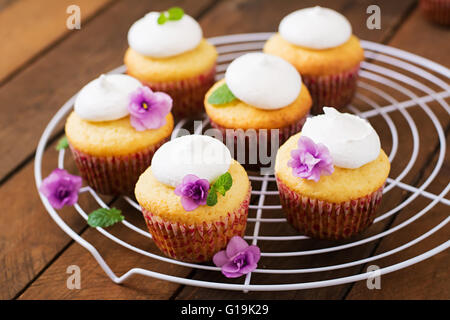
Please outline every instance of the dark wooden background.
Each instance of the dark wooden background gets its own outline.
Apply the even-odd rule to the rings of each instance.
[[[330,1],[270,0],[169,0],[161,1],[77,0],[82,16],[81,30],[69,31],[66,26],[68,0],[0,0],[0,109],[0,299],[238,299],[253,298],[276,299],[450,299],[449,252],[444,252],[411,267],[383,276],[381,290],[368,290],[364,282],[304,291],[248,293],[232,292],[181,286],[173,283],[137,276],[118,286],[106,276],[88,251],[72,241],[52,220],[42,205],[34,185],[33,162],[37,142],[48,121],[63,103],[86,83],[100,74],[120,65],[127,46],[126,36],[129,26],[148,11],[165,9],[174,5],[180,6],[199,21],[206,37],[236,33],[276,31],[280,19],[292,10],[317,4],[336,9],[349,18],[355,33],[360,38],[394,46],[423,56],[446,66],[450,65],[450,38],[449,29],[431,24],[423,18],[415,1],[336,0]],[[143,257],[115,244],[88,227],[83,219],[70,208],[61,210],[61,216],[81,235],[96,246],[118,276],[137,266],[178,276],[213,281],[224,281],[220,274],[192,270]],[[286,259],[271,267],[287,268],[295,266],[318,266],[352,261],[390,250],[407,242],[433,227],[448,216],[448,207],[439,203],[418,221],[388,236],[366,245],[328,255],[309,256],[302,260]],[[431,122],[423,120],[424,114],[411,108],[411,114],[420,129],[420,156],[403,182],[419,186],[434,168],[438,151],[436,134]],[[438,233],[410,248],[375,262],[381,266],[391,265],[424,252],[449,239],[450,230],[448,225]],[[365,271],[367,264],[334,272],[307,275],[263,277],[253,274],[252,283],[274,283],[309,281],[356,274]],[[431,201],[420,197],[399,213],[371,228],[367,235],[378,233],[407,219]],[[400,138],[398,155],[391,171],[397,174],[407,164],[411,149],[411,137]],[[43,176],[56,167],[57,153],[54,149],[55,143],[63,133],[60,125],[44,155]],[[157,251],[153,244],[119,226],[113,226],[112,232],[132,243],[149,250]],[[381,30],[368,30],[366,26],[366,7],[375,3],[381,7]],[[81,290],[66,289],[66,267],[77,264],[81,269]],[[450,168],[447,160],[440,173],[427,190],[438,194],[448,183]],[[383,202],[384,208],[391,208],[409,195],[396,187]],[[431,103],[430,107],[438,116],[448,141],[450,118],[439,106]],[[307,242],[300,244],[283,243],[287,251],[293,246],[301,250],[314,248],[318,244]],[[126,212],[128,220],[143,227],[143,219],[135,212]],[[96,204],[85,195],[80,200],[85,210],[96,209]],[[262,226],[268,234],[274,234],[274,230],[292,232],[284,226]],[[121,200],[104,198],[116,207],[129,208]],[[399,131],[408,131],[408,124],[398,116]],[[389,141],[390,135],[381,129],[382,140]],[[73,163],[69,160],[69,169],[75,171]],[[262,266],[271,262],[263,259]],[[270,251],[270,244],[262,244]]]

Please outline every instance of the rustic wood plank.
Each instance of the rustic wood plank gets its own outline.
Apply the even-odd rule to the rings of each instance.
[[[2,58],[0,61],[0,84],[11,74],[37,54],[46,48],[58,39],[70,32],[66,26],[66,20],[69,16],[66,12],[66,8],[74,2],[67,0],[48,0],[44,2],[40,1],[26,0],[21,0],[4,4],[5,8],[0,11],[0,39],[9,45],[2,45],[0,49],[0,54]],[[81,19],[82,24],[111,1],[112,0],[81,0],[76,3],[81,9]]]
[[[0,280],[0,299],[10,299],[16,296],[64,247],[70,243],[71,239],[60,229],[56,225],[44,208],[34,185],[33,172],[34,163],[30,162],[27,166],[0,188],[0,209],[3,213],[0,217],[0,262],[2,266]],[[61,218],[74,227],[74,232],[80,232],[85,225],[82,219],[74,212],[73,208],[65,208],[60,211]],[[56,142],[47,151],[43,159],[43,167],[42,172],[44,178],[57,166],[57,151],[54,149]],[[88,197],[82,196],[79,203],[89,211],[98,207],[96,203]],[[66,164],[67,170],[73,173],[77,172],[74,162],[68,157]]]
[[[415,0],[387,1],[379,0],[341,1],[311,0],[301,1],[281,0],[283,1],[253,0],[232,0],[221,3],[220,7],[208,13],[201,22],[206,35],[209,36],[215,36],[227,34],[253,32],[268,32],[277,30],[279,22],[284,16],[297,9],[318,5],[331,8],[340,12],[346,16],[352,23],[353,32],[360,38],[379,42],[383,42],[386,36],[390,35],[402,21],[403,15],[410,10],[415,4]],[[370,15],[366,14],[366,8],[370,5],[379,5],[382,11],[382,28],[379,30],[369,30],[366,25],[366,19]]]
[[[0,96],[10,102],[1,106],[15,105],[27,115],[22,118],[5,111],[1,117],[2,125],[7,125],[7,121],[14,122],[7,131],[2,133],[2,149],[6,143],[11,143],[7,150],[12,153],[1,159],[9,159],[9,167],[1,166],[2,173],[8,172],[21,156],[32,153],[43,128],[53,114],[65,100],[86,82],[100,73],[121,64],[122,56],[126,46],[126,33],[131,23],[151,9],[161,10],[175,4],[175,1],[154,3],[152,7],[141,1],[119,2],[104,12],[78,33],[59,44],[46,55],[6,85],[0,91]],[[0,196],[11,201],[1,201],[0,208],[9,214],[1,216],[0,260],[3,267],[0,279],[0,298],[5,299],[14,297],[23,290],[25,286],[44,270],[47,266],[72,240],[54,224],[46,212],[34,187],[33,174],[33,165],[31,161],[8,179],[0,188]],[[76,232],[81,232],[86,225],[73,208],[65,208],[61,214]],[[57,156],[53,145],[45,152],[43,177],[57,166]],[[190,14],[197,15],[212,2],[188,0],[182,3]],[[87,211],[98,207],[87,196],[83,196],[80,201]],[[27,144],[19,133],[22,128],[27,139],[32,139]],[[35,90],[26,95],[24,90],[34,85]],[[30,190],[30,194],[25,202],[23,190]],[[105,29],[104,25],[115,26]],[[72,75],[62,77],[57,74]],[[13,99],[20,104],[12,103]],[[76,172],[72,163],[71,168]]]
[[[23,299],[169,299],[180,285],[161,280],[151,279],[141,276],[135,276],[131,278],[123,285],[117,285],[107,276],[87,250],[77,244],[71,246],[18,298]],[[190,269],[163,262],[134,253],[99,234],[95,229],[90,228],[83,233],[83,238],[93,244],[102,255],[118,277],[132,268],[138,267],[165,273],[183,278],[188,276]],[[106,230],[123,240],[149,252],[161,254],[153,242],[118,223]],[[124,209],[127,221],[145,230],[145,222],[141,213],[136,210],[129,210],[129,205],[122,200],[114,204],[115,207]],[[77,265],[81,272],[81,290],[69,290],[65,284],[69,275],[65,272],[70,265]]]
[[[0,108],[2,115],[0,119],[0,139],[2,143],[0,147],[0,181],[19,164],[32,155],[41,133],[52,116],[61,105],[86,83],[99,75],[123,64],[123,56],[127,46],[126,34],[131,24],[150,10],[162,10],[175,4],[186,8],[187,12],[195,16],[201,12],[211,4],[213,0],[193,0],[154,2],[150,5],[146,2],[134,0],[115,3],[90,23],[64,41],[58,44],[42,58],[30,65],[13,79],[0,88]],[[62,123],[57,129],[62,131]]]
[[[18,0],[0,0],[0,10],[2,10],[9,6],[10,5],[14,2]]]
[[[346,298],[351,299],[450,299],[450,290],[448,268],[450,257],[448,250],[415,265],[381,277],[381,290],[369,290],[364,282],[356,283]],[[448,215],[448,205],[438,204],[422,217],[394,234],[384,238],[381,242],[375,254],[379,254],[400,246],[422,235],[442,222]],[[427,251],[447,241],[450,233],[450,226],[448,224],[428,238],[409,248],[386,258],[370,263],[383,267],[404,261]],[[450,168],[448,161],[427,191],[438,194],[447,186],[450,173]],[[393,223],[393,227],[412,217],[432,201],[420,197],[414,203],[410,214],[397,217]],[[435,166],[437,155],[436,155],[424,172],[421,184],[427,178]],[[447,142],[447,160],[450,155]],[[446,134],[448,142],[450,134]]]
[[[446,299],[450,297],[449,275],[447,271],[450,261],[450,257],[446,251],[418,264],[382,277],[381,290],[368,290],[364,282],[355,284],[346,299]],[[450,51],[450,37],[448,30],[430,23],[424,19],[418,9],[411,16],[402,26],[392,40],[391,45],[416,53],[446,66],[450,65],[450,59],[446,53]],[[435,226],[448,216],[448,206],[439,203],[423,217],[405,228],[382,240],[375,254],[379,254],[388,250],[399,246],[419,236]],[[414,246],[395,255],[375,262],[381,266],[390,265],[412,257],[424,252],[448,240],[450,229],[448,225],[432,236]],[[448,183],[450,172],[449,161],[445,161],[443,167],[438,175],[427,190],[438,195]],[[438,117],[444,129],[447,128],[446,143],[447,150],[445,159],[449,159],[450,155],[449,146],[449,116],[438,103],[434,102],[428,105]],[[398,225],[427,205],[431,201],[420,197],[414,204],[408,215],[397,216],[392,226]],[[435,167],[439,150],[437,147],[433,158],[427,160],[427,166],[423,169],[422,176],[418,183],[422,184]],[[418,121],[421,134],[435,135],[433,127],[427,126],[428,131],[422,127],[424,121]],[[438,146],[437,139],[430,137],[429,143],[433,148]],[[434,49],[439,43],[439,50]]]

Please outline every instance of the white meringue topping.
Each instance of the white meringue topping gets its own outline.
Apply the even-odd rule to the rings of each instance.
[[[313,117],[307,119],[302,129],[301,134],[310,138],[316,143],[322,143],[328,148],[333,159],[333,164],[339,167],[353,169],[358,168],[378,158],[381,149],[379,136],[367,120],[361,118],[355,115],[340,112],[333,108],[327,107],[323,107],[324,114]]]
[[[285,107],[292,103],[298,97],[301,87],[301,77],[297,70],[291,64],[279,57],[263,53],[248,53],[234,60],[228,67],[225,76],[226,83],[231,92],[240,100],[254,107],[262,109],[277,109]]]

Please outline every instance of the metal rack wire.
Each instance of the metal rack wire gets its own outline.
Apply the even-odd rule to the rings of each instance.
[[[410,192],[409,196],[396,206],[381,214],[375,219],[374,225],[397,213],[419,197],[424,197],[431,200],[425,207],[406,220],[379,233],[348,243],[317,249],[298,251],[262,252],[263,257],[277,258],[325,254],[362,245],[392,234],[417,220],[439,203],[450,207],[450,200],[445,197],[450,189],[450,182],[437,194],[426,190],[440,172],[446,156],[446,141],[444,131],[435,113],[427,104],[435,101],[450,116],[450,108],[446,101],[450,96],[450,71],[443,66],[413,54],[387,46],[367,41],[360,41],[365,50],[366,60],[361,65],[359,87],[356,99],[367,106],[368,110],[363,111],[354,105],[348,106],[352,112],[366,118],[381,116],[390,130],[392,139],[389,157],[391,162],[395,162],[401,133],[397,129],[395,120],[389,114],[394,111],[398,111],[409,126],[413,142],[410,159],[398,176],[388,178],[384,191],[385,197],[394,187]],[[252,283],[252,273],[271,274],[303,274],[337,270],[365,264],[397,253],[417,244],[443,228],[450,220],[449,215],[435,226],[407,243],[379,254],[362,259],[339,264],[308,268],[286,269],[258,268],[244,278],[241,284],[223,282],[211,282],[202,280],[188,279],[163,273],[163,270],[148,270],[136,267],[119,276],[114,273],[94,246],[79,235],[63,221],[44,196],[40,195],[44,206],[60,228],[91,253],[108,276],[116,283],[122,283],[132,276],[137,274],[187,285],[218,289],[250,291],[275,291],[309,289],[337,285],[366,279],[372,275],[370,271],[343,277],[306,282],[264,284]],[[256,204],[250,205],[250,209],[255,211],[255,217],[250,217],[247,221],[254,223],[253,229],[248,228],[245,238],[255,244],[259,241],[268,241],[279,242],[309,239],[302,235],[260,235],[260,225],[268,223],[285,224],[287,219],[264,217],[267,211],[282,208],[279,204],[265,204],[266,197],[278,197],[277,191],[268,189],[269,184],[275,182],[272,175],[249,176],[253,186],[252,196]],[[411,170],[419,155],[419,129],[408,111],[409,108],[420,108],[428,117],[435,128],[439,143],[438,159],[431,173],[420,186],[412,186],[402,181]],[[218,78],[222,78],[227,66],[234,58],[245,53],[261,50],[264,43],[272,33],[255,33],[232,35],[212,38],[208,40],[217,46],[219,53],[217,70]],[[73,107],[75,95],[64,104],[47,125],[37,148],[35,160],[35,179],[37,187],[42,183],[42,157],[50,136],[55,128],[65,117]],[[219,272],[220,268],[210,265],[181,262],[137,247],[121,239],[102,228],[96,228],[98,232],[121,246],[152,259],[156,259],[168,263],[196,269]],[[379,273],[384,274],[405,268],[428,258],[450,247],[450,239],[439,245],[414,257],[380,269]],[[121,223],[128,229],[150,239],[151,233],[125,220]],[[79,192],[90,194],[101,207],[108,207],[91,187],[85,186]],[[385,100],[389,104],[381,106],[373,99],[362,92],[368,92]],[[188,120],[182,120],[176,124],[172,137],[176,137],[180,129],[188,124]],[[391,93],[381,89],[387,86],[408,99],[401,101]],[[87,221],[87,214],[79,204],[75,204],[74,209]],[[61,149],[58,160],[58,166],[63,169],[65,152]],[[140,210],[139,206],[132,198],[124,197],[131,207]],[[121,66],[110,73],[124,73],[125,67]],[[197,129],[197,133],[201,133],[202,127],[207,127],[207,120],[203,120],[203,126]],[[417,91],[424,93],[418,97]]]

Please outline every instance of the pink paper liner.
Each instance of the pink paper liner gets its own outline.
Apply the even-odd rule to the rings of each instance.
[[[450,0],[420,0],[420,8],[426,17],[430,20],[439,24],[446,25],[450,25]]]
[[[144,150],[127,155],[102,157],[100,156],[94,156],[79,150],[70,145],[70,148],[75,160],[75,162],[82,177],[94,190],[102,194],[109,195],[132,194],[136,183],[140,175],[150,166],[153,155],[160,146],[169,140],[169,136],[156,145],[154,145]]]
[[[204,96],[215,81],[216,65],[214,65],[211,69],[199,75],[194,77],[176,81],[164,82],[146,82],[142,81],[143,84],[149,87],[154,91],[161,91],[170,95],[173,100],[173,107],[171,111],[175,117],[179,118],[190,117],[203,113],[204,109],[203,104]]]
[[[269,164],[261,164],[258,158],[256,164],[250,164],[249,156],[249,142],[250,138],[245,135],[245,130],[242,131],[238,131],[235,133],[232,131],[234,138],[234,155],[237,160],[237,141],[239,136],[245,138],[245,163],[241,163],[247,170],[258,171],[261,166],[265,166]],[[279,131],[279,147],[291,136],[301,131],[302,128],[307,118],[308,114],[307,114],[296,122],[292,124],[278,129]],[[212,127],[217,128],[221,132],[224,144],[227,140],[227,130],[238,130],[233,128],[227,128],[216,123],[209,118]],[[267,149],[269,152],[271,145],[270,147],[271,132],[269,128],[267,131],[268,143]],[[255,129],[256,131],[258,147],[260,142],[258,129]]]
[[[294,191],[288,187],[277,177],[276,177],[281,203],[289,223],[300,232],[312,238],[336,240],[341,239],[348,238],[361,232],[367,228],[372,224],[382,197],[383,186],[376,191],[364,197],[339,203],[334,203],[315,199],[304,196]]]
[[[230,239],[234,236],[244,237],[247,220],[251,186],[248,193],[244,201],[232,212],[214,222],[204,222],[201,224],[189,224],[167,221],[160,217],[152,213],[142,206],[142,211],[148,228],[157,247],[167,256],[179,260],[189,262],[203,262],[211,260],[215,253],[225,248]],[[186,212],[187,216],[192,213]]]
[[[350,103],[356,91],[357,85],[358,74],[360,67],[360,63],[357,66],[347,71],[338,74],[319,76],[302,75],[302,80],[308,89],[313,101],[313,105],[311,109],[311,114],[321,114],[323,106],[334,107],[338,109],[342,109]]]

